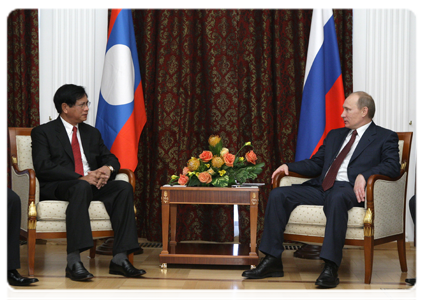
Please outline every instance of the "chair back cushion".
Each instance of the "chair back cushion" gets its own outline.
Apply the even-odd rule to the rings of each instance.
[[[375,239],[383,238],[389,236],[404,233],[404,197],[407,180],[407,172],[405,172],[399,180],[395,181],[377,180],[374,185],[374,235]]]
[[[34,169],[33,165],[32,156],[32,147],[31,136],[27,136],[19,135],[17,136],[16,137],[17,157],[18,163],[18,168],[21,170],[30,169]]]
[[[31,136],[27,135],[16,135],[16,149],[17,163],[19,170],[34,169],[33,165],[32,156],[32,143]],[[36,179],[35,201],[36,205],[39,201],[39,182],[37,178]],[[22,222],[26,222],[25,219],[22,219]],[[17,190],[21,187],[16,187]]]

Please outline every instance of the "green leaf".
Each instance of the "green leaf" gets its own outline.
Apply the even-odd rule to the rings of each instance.
[[[228,186],[231,186],[236,184],[235,179],[233,176],[228,176],[229,178]]]
[[[214,146],[209,145],[209,148],[210,150],[213,154],[214,155],[220,156],[220,153],[223,147],[222,142],[222,140]]]
[[[187,186],[192,187],[196,186],[200,186],[201,182],[199,181],[198,177],[194,175],[194,176],[191,177],[189,181]]]
[[[226,175],[222,177],[217,177],[212,180],[211,184],[216,187],[227,187],[229,183],[229,177],[230,176]]]
[[[237,182],[241,184],[246,182],[246,181],[249,177],[249,173],[246,168],[242,168],[244,169],[239,169],[235,174],[234,176],[237,181]]]
[[[202,172],[206,170],[207,170],[206,163],[204,163],[200,158],[200,165],[198,169],[196,171],[201,173]]]
[[[174,185],[178,185],[178,183],[179,175],[177,178],[173,179],[171,178],[170,182],[168,184],[172,186]]]

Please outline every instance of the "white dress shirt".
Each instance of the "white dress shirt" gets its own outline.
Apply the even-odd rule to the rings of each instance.
[[[88,173],[89,170],[90,172],[90,168],[83,149],[79,131],[78,124],[75,126],[78,128],[77,132],[77,136],[80,148],[81,156],[83,165],[84,175],[85,177]],[[61,117],[60,117],[67,133],[71,144],[72,146],[73,127],[75,127],[66,121]]]
[[[342,163],[339,169],[336,177],[336,181],[349,181],[347,171],[348,166],[351,158],[361,138],[365,132],[372,122],[362,126],[357,129],[357,135],[355,140],[349,152]],[[345,139],[343,144],[338,154],[339,156],[339,154],[346,145],[350,139],[354,130],[350,130],[350,131]]]

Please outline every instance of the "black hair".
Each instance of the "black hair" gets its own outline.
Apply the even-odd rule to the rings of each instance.
[[[60,115],[62,112],[62,104],[65,103],[70,107],[73,107],[77,101],[85,96],[89,97],[85,91],[84,87],[75,85],[73,84],[66,84],[62,86],[56,91],[56,92],[54,96],[54,102],[56,109]]]

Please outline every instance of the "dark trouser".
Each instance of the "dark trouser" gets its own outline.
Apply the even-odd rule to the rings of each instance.
[[[416,193],[413,197],[412,196],[409,203],[408,204],[410,208],[411,218],[413,219],[414,227],[416,231],[417,240],[419,243],[420,245],[420,193]]]
[[[117,180],[110,181],[103,187],[100,190],[83,180],[70,180],[59,184],[55,192],[57,199],[62,199],[69,202],[66,212],[67,244],[67,253],[71,253],[78,250],[81,252],[93,247],[93,241],[88,210],[91,200],[99,200],[103,202],[111,221],[114,232],[113,255],[124,252],[129,253],[136,251],[139,247],[134,213],[133,192],[132,186],[128,182]]]
[[[325,236],[320,255],[321,259],[326,259],[334,262],[339,266],[342,259],[342,251],[345,241],[348,218],[348,211],[355,206],[359,206],[363,207],[364,203],[358,203],[352,187],[348,182],[335,182],[334,186],[325,192],[320,187],[305,185],[298,185],[273,189],[270,193],[266,209],[264,225],[264,230],[259,248],[262,252],[279,258],[283,252],[284,232],[291,213],[298,205],[323,205],[324,212],[326,216]]]
[[[8,203],[7,236],[7,248],[8,252],[7,256],[8,270],[20,269],[20,245],[19,238],[20,234],[21,216],[21,202],[19,196],[15,192],[8,188]]]

